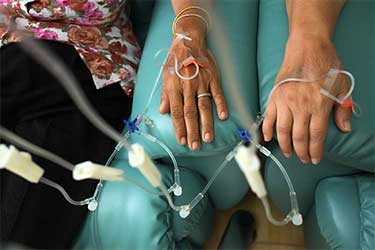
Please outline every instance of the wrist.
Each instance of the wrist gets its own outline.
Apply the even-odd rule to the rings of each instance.
[[[318,45],[324,45],[329,44],[329,45],[333,44],[333,41],[332,41],[330,36],[326,34],[303,31],[300,32],[296,32],[290,33],[288,39],[287,43],[287,47],[290,45],[300,45],[303,47],[312,48]]]
[[[206,30],[207,28],[204,22],[197,17],[193,16],[188,16],[190,17],[185,17],[179,20],[178,21],[175,25],[175,33],[180,33],[187,32],[194,36],[205,37],[206,35]]]
[[[325,37],[308,34],[309,35],[294,36],[290,36],[286,44],[283,62],[284,65],[280,79],[291,77],[302,78],[306,77],[309,79],[314,79],[328,72],[329,69],[334,68],[339,68],[341,64],[337,55],[335,47],[332,41]]]
[[[290,28],[289,37],[294,38],[303,38],[301,39],[307,38],[311,39],[312,38],[322,40],[331,40],[333,35],[333,31],[329,29],[326,25],[322,24],[317,23],[319,22],[314,22],[312,23],[303,23],[296,25],[292,25]]]
[[[191,42],[193,46],[194,45],[201,46],[205,46],[206,40],[206,27],[204,23],[200,20],[198,18],[192,17],[188,17],[181,19],[177,24],[175,28],[175,36],[177,32],[178,33],[186,33],[192,40]]]

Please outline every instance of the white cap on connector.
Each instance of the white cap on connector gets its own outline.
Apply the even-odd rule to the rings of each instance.
[[[244,174],[252,190],[257,196],[259,198],[266,197],[267,193],[263,179],[263,178],[260,172],[260,162],[253,148],[244,145],[240,145],[237,150],[235,155],[235,159],[240,168]]]
[[[302,225],[303,221],[303,218],[301,214],[300,213],[296,213],[292,218],[292,223],[297,226],[298,226]]]
[[[184,219],[188,217],[190,214],[190,212],[191,210],[189,205],[185,205],[181,206],[179,213],[179,216]]]
[[[39,166],[33,162],[30,154],[26,152],[20,152],[11,144],[9,148],[4,144],[0,144],[0,169],[4,168],[17,175],[24,178],[29,181],[33,183],[38,183],[40,179],[44,174],[44,170]]]
[[[123,175],[123,170],[106,166],[98,164],[92,163],[91,161],[87,161],[76,165],[75,166],[73,170],[73,179],[78,180],[90,179],[94,179],[112,181],[120,181],[124,180]]]
[[[176,186],[173,190],[174,195],[177,196],[181,196],[182,194],[182,187],[178,185],[176,185]]]
[[[143,147],[139,144],[132,144],[131,146],[132,150],[128,154],[129,158],[129,162],[132,167],[138,168],[145,177],[152,185],[154,187],[160,187],[161,185],[161,181],[162,179],[160,171],[159,171],[145,151]]]

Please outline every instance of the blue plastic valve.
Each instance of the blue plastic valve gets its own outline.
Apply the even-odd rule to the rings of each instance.
[[[245,129],[238,129],[238,132],[242,140],[246,141],[250,141],[252,138],[249,134],[247,130]]]
[[[139,127],[136,125],[137,119],[137,118],[132,121],[124,120],[124,124],[128,127],[128,130],[132,133],[136,131],[139,131]]]

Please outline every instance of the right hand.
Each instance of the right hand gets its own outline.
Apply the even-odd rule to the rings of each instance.
[[[330,111],[334,108],[334,118],[337,126],[342,132],[347,132],[351,131],[351,109],[343,108],[332,100],[320,93],[320,88],[323,81],[317,81],[309,83],[295,82],[289,82],[280,86],[274,91],[266,109],[266,115],[263,124],[263,132],[265,141],[269,141],[272,139],[275,122],[279,145],[284,155],[288,158],[292,155],[293,149],[303,163],[311,162],[316,165],[323,157],[323,153],[324,143],[328,128]],[[287,78],[295,77],[309,79],[318,79],[329,71],[333,67],[338,67],[341,65],[334,46],[330,40],[325,40],[314,37],[295,36],[289,38],[287,44],[283,62],[276,79],[276,83]],[[350,86],[344,77],[339,77],[337,87],[330,93],[337,97],[341,97],[345,96]]]

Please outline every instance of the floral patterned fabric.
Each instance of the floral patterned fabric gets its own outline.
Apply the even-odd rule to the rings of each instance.
[[[131,96],[133,92],[133,82],[140,56],[140,48],[132,31],[131,23],[128,19],[126,0],[11,0],[0,0],[0,47],[5,44],[19,41],[24,38],[32,36],[39,39],[51,40],[66,43],[74,46],[92,74],[95,85],[98,89],[118,81],[126,93]]]

